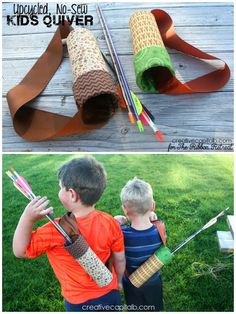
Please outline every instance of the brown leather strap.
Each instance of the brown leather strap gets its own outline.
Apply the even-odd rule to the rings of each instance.
[[[178,36],[175,30],[171,17],[163,10],[156,9],[151,11],[155,18],[165,46],[174,49],[183,53],[206,61],[211,60],[218,60],[222,61],[223,66],[221,68],[202,76],[185,83],[180,82],[175,76],[170,80],[168,84],[161,87],[161,89],[159,85],[158,89],[160,93],[171,94],[182,94],[187,93],[206,92],[210,92],[215,91],[223,87],[228,81],[230,77],[230,70],[226,63],[220,59],[215,57],[200,50],[194,47],[183,40]],[[158,72],[155,74],[158,75]]]
[[[63,59],[63,50],[62,39],[65,39],[73,29],[68,22],[64,25],[59,26],[47,48],[21,82],[7,93],[7,99],[13,122],[14,127],[17,133],[26,140],[35,141],[46,140],[62,136],[76,134],[101,127],[108,119],[98,123],[84,120],[80,109],[73,117],[70,117],[32,108],[29,105],[30,101],[36,98],[45,88],[57,70]]]

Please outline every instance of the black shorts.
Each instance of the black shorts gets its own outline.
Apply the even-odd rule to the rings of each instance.
[[[119,290],[111,290],[110,292],[102,296],[95,299],[89,300],[83,303],[77,304],[72,304],[65,300],[66,311],[69,312],[106,312],[104,311],[115,312],[122,311],[122,304],[121,295]]]
[[[163,310],[163,297],[162,282],[160,274],[155,280],[150,280],[142,286],[140,288],[136,288],[125,276],[123,279],[123,285],[126,302],[128,311],[154,311],[154,312]]]

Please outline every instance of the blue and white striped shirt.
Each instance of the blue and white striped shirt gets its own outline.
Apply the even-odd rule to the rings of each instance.
[[[144,230],[137,230],[129,226],[121,226],[124,237],[125,248],[126,264],[126,268],[129,275],[137,269],[142,264],[152,255],[153,255],[156,250],[161,247],[162,243],[157,227],[154,225],[148,229]]]

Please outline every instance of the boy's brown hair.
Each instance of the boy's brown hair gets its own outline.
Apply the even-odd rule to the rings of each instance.
[[[77,192],[83,205],[87,206],[91,206],[95,204],[100,198],[106,186],[106,173],[104,168],[102,164],[92,157],[82,157],[73,159],[65,164],[59,169],[58,174],[58,178],[61,182],[62,186],[68,190],[71,188]]]

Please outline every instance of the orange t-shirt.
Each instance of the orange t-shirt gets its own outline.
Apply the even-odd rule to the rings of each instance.
[[[118,290],[117,277],[113,267],[113,279],[111,283],[104,287],[99,287],[96,283],[84,270],[78,263],[64,248],[64,238],[55,228],[51,223],[48,223],[32,232],[31,240],[26,249],[26,256],[29,258],[35,258],[46,252],[49,261],[53,269],[55,274],[61,285],[62,295],[67,301],[73,304],[77,304],[85,302],[91,299],[97,298],[109,292],[114,289]],[[124,251],[124,244],[123,235],[118,222],[111,216],[107,213],[96,210],[86,216],[81,218],[77,218],[77,221],[79,230],[92,249],[104,263],[108,260],[111,252],[120,252]]]

